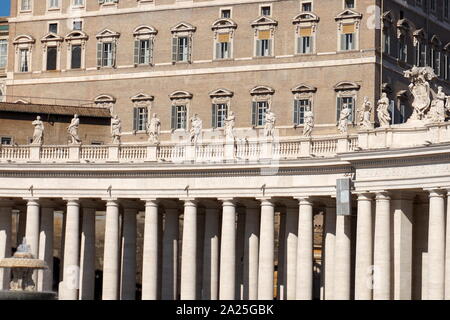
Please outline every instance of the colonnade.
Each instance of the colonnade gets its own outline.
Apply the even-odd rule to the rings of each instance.
[[[351,216],[337,215],[335,201],[331,197],[198,199],[193,198],[167,199],[105,199],[101,202],[105,212],[104,253],[96,252],[96,213],[99,209],[100,200],[72,198],[63,199],[65,206],[63,237],[62,272],[59,289],[59,300],[94,299],[95,259],[99,254],[103,254],[102,300],[136,300],[137,246],[137,215],[143,209],[145,214],[142,261],[142,300],[167,299],[222,299],[269,300],[273,299],[304,300],[313,299],[314,212],[319,208],[325,213],[322,252],[322,299],[450,299],[450,235],[445,231],[450,222],[446,218],[446,203],[450,206],[445,189],[426,190],[428,200],[414,193],[396,192],[358,192],[354,194],[354,209]],[[53,213],[58,207],[49,199],[29,198],[20,200],[26,202],[26,222],[24,235],[32,253],[49,264],[49,270],[36,272],[34,276],[38,291],[52,290],[53,270]],[[12,255],[12,211],[18,200],[13,198],[0,200],[0,258]],[[6,289],[9,282],[9,273],[0,271],[0,285]],[[281,211],[278,242],[276,240],[275,211]]]

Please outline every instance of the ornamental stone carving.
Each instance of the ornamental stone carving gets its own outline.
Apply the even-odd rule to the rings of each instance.
[[[78,134],[79,124],[80,126],[80,121],[77,114],[75,114],[73,119],[71,120],[71,124],[69,125],[67,129],[69,136],[70,140],[70,144],[74,145],[79,144],[81,144],[81,140]]]
[[[371,122],[371,115],[373,108],[372,104],[369,100],[368,97],[364,97],[364,101],[359,112],[359,123],[362,129],[373,129],[373,125]]]
[[[111,120],[111,131],[112,143],[115,144],[120,144],[121,140],[121,135],[122,127],[120,117],[119,119],[118,115],[115,115]]]
[[[348,104],[343,104],[343,107],[340,113],[340,115],[338,123],[338,129],[341,134],[346,134],[348,130],[348,123],[350,119],[351,115],[351,110],[348,106]]]
[[[42,121],[40,116],[37,116],[36,120],[33,121],[32,124],[34,126],[34,130],[32,144],[35,145],[42,145],[44,140],[44,125]]]
[[[234,112],[232,111],[230,111],[226,119],[225,120],[225,133],[226,141],[234,142],[235,140],[235,136],[234,132],[235,122],[236,117]]]
[[[201,134],[202,128],[202,121],[199,117],[198,114],[194,114],[194,115],[191,119],[190,138],[190,142],[196,145],[197,144]]]
[[[269,137],[273,138],[274,136],[274,132],[276,120],[276,116],[274,112],[269,108],[266,113],[265,116],[264,135],[265,137]]]
[[[448,109],[448,104],[446,107],[447,100],[450,97],[447,97],[443,91],[443,87],[439,86],[438,88],[438,92],[436,93],[435,97],[431,103],[430,110],[427,116],[428,121],[434,123],[440,123],[445,121],[446,115],[446,108]]]
[[[409,89],[414,99],[412,104],[413,112],[408,122],[412,122],[425,119],[426,114],[429,110],[431,101],[430,96],[431,91],[429,81],[433,80],[436,76],[432,68],[428,67],[418,67],[414,66],[412,69],[404,72],[404,76],[410,80],[411,82],[409,86]]]
[[[389,104],[389,98],[387,97],[387,93],[383,92],[382,97],[378,100],[377,107],[377,112],[379,123],[380,123],[380,127],[386,127],[390,125],[391,117],[388,110]]]
[[[306,111],[304,115],[304,119],[303,136],[306,137],[311,137],[312,132],[314,125],[314,116],[312,111]]]
[[[159,138],[160,132],[161,122],[156,113],[154,113],[148,124],[147,129],[148,138],[148,142],[152,143],[153,144],[159,144]]]

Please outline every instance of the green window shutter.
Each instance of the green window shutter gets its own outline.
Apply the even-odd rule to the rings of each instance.
[[[341,107],[342,99],[339,97],[337,97],[336,113],[336,121],[338,121],[340,116]]]
[[[139,56],[140,42],[139,40],[135,40],[134,43],[134,64],[137,65],[139,64]]]
[[[172,105],[171,118],[171,129],[176,129],[176,106],[174,105]]]
[[[102,42],[98,42],[97,45],[97,67],[101,67],[102,65]]]
[[[218,42],[216,44],[216,54],[215,58],[218,59],[222,58],[221,57],[220,55],[221,49],[221,44],[222,43]]]
[[[185,104],[183,107],[183,129],[185,129],[186,131],[187,127],[187,120],[188,122],[187,115],[187,108]]]
[[[138,108],[134,108],[133,111],[133,131],[137,131],[138,129]]]
[[[188,62],[191,63],[192,61],[192,42],[193,42],[191,38],[189,37],[187,37],[187,41],[188,55]]]
[[[268,50],[269,56],[272,56],[273,52],[272,43],[273,45],[273,39],[269,39],[268,42]]]
[[[299,113],[299,100],[295,99],[294,102],[293,118],[294,124],[300,124]]]
[[[152,37],[149,41],[149,63],[150,65],[153,64],[153,51],[154,41]]]
[[[345,34],[341,34],[341,46],[340,50],[342,51],[346,50],[346,38]]]
[[[297,54],[301,54],[302,52],[302,37],[297,37]]]
[[[115,67],[116,65],[116,48],[117,46],[115,41],[114,40],[111,44],[112,58],[112,67]]]
[[[212,106],[211,110],[212,120],[212,128],[217,128],[217,105],[213,103]]]
[[[252,102],[252,124],[253,126],[257,126],[257,102]]]
[[[314,42],[314,38],[312,35],[310,38],[310,53],[313,53],[315,49],[314,48],[315,44]]]
[[[260,56],[261,54],[260,55],[261,49],[261,40],[256,40],[256,52],[255,56]]]
[[[172,62],[176,62],[178,59],[178,37],[174,36],[172,39]]]

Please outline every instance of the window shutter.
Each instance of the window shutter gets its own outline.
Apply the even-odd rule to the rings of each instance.
[[[191,63],[192,61],[192,42],[193,42],[191,37],[187,37],[187,41],[188,55],[188,62]]]
[[[346,38],[345,34],[341,34],[341,47],[340,49],[341,51],[346,50]]]
[[[299,54],[303,53],[302,50],[302,37],[297,37],[297,53]]]
[[[261,41],[257,39],[256,42],[256,52],[255,56],[261,56]]]
[[[257,102],[252,102],[252,124],[253,126],[257,126]]]
[[[314,51],[314,45],[315,45],[314,41],[314,37],[312,35],[310,38],[310,49],[309,53],[313,53]]]
[[[102,65],[102,42],[98,42],[97,45],[97,67],[101,67]]]
[[[300,124],[299,113],[299,100],[295,99],[294,100],[294,105],[293,116],[293,120],[294,124]]]
[[[213,103],[212,106],[211,110],[212,114],[212,128],[217,128],[217,105]]]
[[[273,39],[269,39],[268,42],[268,52],[269,56],[272,56],[273,48],[272,49]]]
[[[176,129],[176,106],[174,105],[172,105],[171,120],[171,127],[172,129]]]
[[[391,124],[395,124],[395,118],[396,116],[394,100],[391,100],[389,104],[389,110],[391,117]]]
[[[152,65],[153,63],[153,49],[154,41],[152,37],[149,41],[149,64]]]
[[[134,43],[134,64],[137,65],[139,64],[139,56],[140,42],[139,40],[135,40]]]
[[[216,57],[214,58],[219,59],[221,59],[222,58],[220,54],[221,52],[221,44],[222,43],[218,42],[216,44]]]
[[[134,108],[133,111],[133,131],[137,131],[138,129],[138,108]]]
[[[115,41],[114,40],[111,44],[112,58],[112,67],[115,67],[116,65],[116,48],[117,46]]]
[[[172,39],[172,62],[176,62],[178,59],[178,39],[175,35]]]
[[[338,121],[340,116],[341,107],[342,99],[339,97],[337,97],[336,114],[336,121]]]

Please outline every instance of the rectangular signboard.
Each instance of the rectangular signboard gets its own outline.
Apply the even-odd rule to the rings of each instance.
[[[336,214],[339,215],[351,215],[351,179],[349,178],[344,178],[340,179],[336,179]]]

